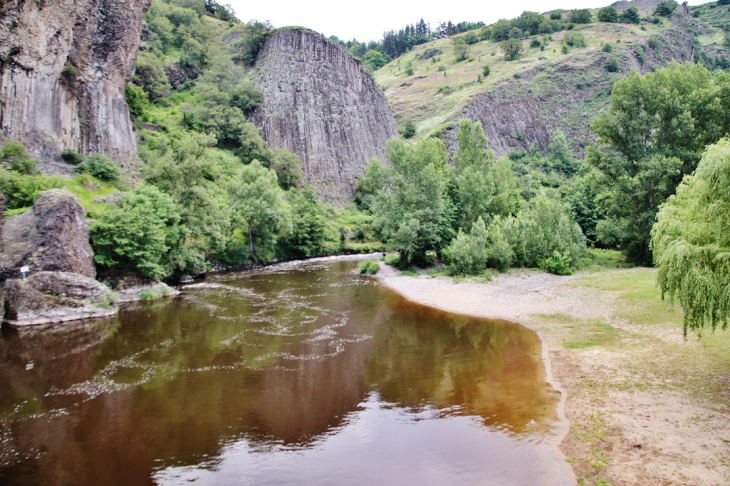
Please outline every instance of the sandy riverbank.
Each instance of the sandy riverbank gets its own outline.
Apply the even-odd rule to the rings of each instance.
[[[520,272],[498,276],[489,282],[456,282],[451,278],[403,277],[395,270],[382,264],[378,280],[410,300],[453,312],[518,322],[536,331],[543,342],[543,353],[553,386],[563,393],[563,413],[569,425],[558,439],[560,448],[580,484],[730,485],[730,418],[728,407],[727,365],[708,344],[713,342],[691,338],[685,342],[677,322],[680,311],[660,301],[657,289],[645,283],[641,295],[633,300],[627,298],[626,285],[603,285],[612,282],[648,281],[655,273],[650,269],[605,270],[599,273],[561,277],[535,272]],[[660,322],[664,312],[670,317],[666,322]],[[647,312],[661,318],[645,318]],[[708,383],[715,377],[719,383]]]

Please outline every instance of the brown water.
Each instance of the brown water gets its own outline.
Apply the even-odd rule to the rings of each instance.
[[[459,316],[412,304],[375,282],[352,274],[356,261],[324,261],[282,266],[255,272],[220,275],[184,288],[181,296],[170,301],[123,309],[117,318],[59,326],[41,331],[3,330],[0,345],[0,484],[142,485],[147,484],[340,484],[448,485],[455,484],[555,484],[558,473],[554,454],[546,442],[555,432],[558,395],[546,382],[539,340],[533,332],[515,324]]]

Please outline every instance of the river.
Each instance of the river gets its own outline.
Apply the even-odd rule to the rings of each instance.
[[[557,484],[563,482],[555,447],[559,394],[547,383],[539,336],[520,325],[456,315],[413,304],[374,281],[355,274],[356,260],[333,259],[279,265],[255,271],[213,275],[203,282],[182,287],[181,295],[171,300],[127,306],[115,318],[58,325],[47,329],[2,330],[0,343],[0,483],[10,485],[96,485],[197,484],[426,485],[488,484],[493,485]]]

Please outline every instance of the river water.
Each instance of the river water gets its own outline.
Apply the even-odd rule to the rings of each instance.
[[[360,485],[555,484],[563,482],[558,459],[551,444],[558,428],[558,393],[547,383],[538,335],[522,326],[446,313],[411,303],[374,281],[354,274],[357,262],[350,260],[324,260],[270,267],[259,271],[218,275],[182,288],[182,294],[173,300],[124,308],[116,318],[60,325],[42,330],[2,330],[0,351],[0,484],[138,485],[190,483],[232,485],[263,484]]]

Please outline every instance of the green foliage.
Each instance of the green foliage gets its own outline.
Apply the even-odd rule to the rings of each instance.
[[[159,57],[152,52],[144,51],[137,56],[137,60],[135,72],[133,79],[134,83],[142,88],[150,100],[152,100],[163,97],[170,93],[172,88],[166,75],[164,65]]]
[[[533,48],[540,48],[542,45],[541,41],[538,39],[532,39],[530,43],[530,47]]]
[[[597,16],[598,20],[602,22],[615,23],[619,21],[619,16],[618,12],[615,8],[611,6],[607,6],[600,9]]]
[[[385,188],[376,195],[374,207],[374,226],[406,262],[419,262],[425,260],[427,251],[438,251],[450,240],[453,233],[450,222],[451,209],[450,202],[445,193],[451,174],[446,148],[441,140],[433,139],[420,140],[414,145],[395,139],[388,140],[387,149],[392,167],[377,168],[384,171]]]
[[[515,255],[515,263],[520,266],[529,267],[541,267],[547,259],[552,257],[555,251],[563,255],[569,255],[571,265],[576,265],[581,257],[585,254],[585,237],[572,216],[568,205],[558,199],[550,197],[542,192],[531,201],[528,207],[516,216],[499,220],[506,239],[509,243]]]
[[[647,44],[651,49],[656,50],[660,49],[663,45],[663,41],[658,36],[654,35],[648,39]]]
[[[4,195],[7,201],[6,208],[10,210],[31,207],[38,195],[42,192],[51,189],[64,187],[64,180],[60,177],[37,175],[24,175],[16,172],[12,172],[4,169],[0,169],[0,190]]]
[[[599,135],[600,148],[588,148],[587,160],[603,175],[605,190],[603,198],[609,217],[598,225],[599,238],[607,245],[619,245],[633,262],[652,264],[652,257],[649,245],[650,231],[658,208],[673,192],[683,175],[692,173],[705,146],[718,140],[728,129],[723,87],[726,81],[721,77],[714,79],[703,66],[692,64],[681,65],[673,62],[666,67],[644,76],[634,72],[614,85],[610,107],[593,121],[592,130]]]
[[[604,43],[602,47],[602,52],[609,53],[609,54],[613,52],[613,46],[609,43]]]
[[[85,172],[103,181],[112,182],[118,180],[121,174],[121,167],[110,158],[103,154],[91,154],[85,158],[83,162],[76,167],[76,172]]]
[[[181,219],[179,209],[170,196],[149,185],[141,185],[132,193],[125,196],[117,206],[109,206],[99,214],[96,221],[90,228],[91,241],[94,249],[96,264],[110,268],[116,267],[131,268],[147,278],[157,280],[168,276],[172,273],[175,256],[180,253],[180,249],[186,230],[179,224]]]
[[[586,42],[584,37],[581,33],[569,32],[563,36],[563,43],[571,47],[582,48],[586,47]]]
[[[279,184],[283,190],[287,190],[301,186],[304,179],[304,174],[301,168],[299,156],[290,152],[285,149],[272,149],[269,166],[276,173]]]
[[[512,61],[518,59],[523,50],[523,45],[521,40],[515,39],[509,39],[502,42],[500,46],[504,54],[504,59],[508,61]]]
[[[625,23],[635,24],[639,24],[641,20],[637,7],[631,7],[620,13],[619,18],[620,22]]]
[[[562,14],[561,12],[555,11],[553,12],[551,12],[550,17],[551,20],[562,20],[563,15]]]
[[[517,210],[519,206],[516,185],[509,166],[505,160],[495,164],[494,153],[486,148],[487,139],[479,122],[473,125],[470,120],[462,120],[457,136],[458,146],[454,154],[454,164],[456,168],[456,201],[463,219],[460,224],[468,230],[479,218],[489,222],[494,215],[508,216]]]
[[[477,35],[474,31],[469,31],[463,36],[465,41],[467,45],[471,45],[475,44],[479,41],[479,37]]]
[[[659,268],[658,281],[663,293],[668,293],[673,301],[677,297],[684,311],[685,337],[689,328],[699,334],[706,327],[711,327],[713,331],[721,324],[724,331],[727,327],[727,320],[730,309],[730,233],[727,229],[730,224],[730,142],[726,139],[709,148],[700,162],[694,175],[687,176],[678,188],[675,196],[670,197],[658,213],[652,234],[652,245],[656,263]]]
[[[235,32],[241,36],[235,43],[233,47],[235,53],[234,58],[237,62],[241,62],[251,67],[255,62],[261,49],[262,49],[266,41],[274,32],[274,28],[268,21],[262,22],[253,20],[245,24],[241,24],[237,26]]]
[[[489,227],[488,233],[487,256],[487,265],[501,271],[505,271],[512,266],[515,260],[515,254],[506,237],[504,231],[501,216],[496,215]]]
[[[126,85],[125,90],[125,99],[128,105],[130,114],[133,119],[141,119],[149,105],[148,97],[144,90],[139,86],[131,83]]]
[[[229,190],[231,202],[236,218],[243,222],[247,231],[249,244],[249,256],[252,261],[266,262],[273,258],[273,250],[279,237],[284,235],[291,230],[290,217],[282,199],[275,172],[262,166],[257,160],[244,166],[239,177],[230,183]],[[318,244],[318,239],[315,233],[319,222],[306,220],[297,229],[298,233],[294,237],[293,243],[300,251]],[[309,218],[316,209],[312,207],[311,194],[300,200],[300,215],[303,220]]]
[[[570,12],[569,21],[576,24],[587,24],[592,22],[593,18],[591,11],[588,9],[577,9],[579,10],[574,10]]]
[[[83,157],[75,151],[70,150],[66,150],[61,153],[61,157],[66,164],[77,166],[83,162]]]
[[[609,72],[620,72],[620,63],[618,57],[612,54],[606,58],[604,64],[604,68]]]
[[[279,244],[284,254],[302,257],[308,257],[322,253],[325,237],[326,221],[324,209],[317,199],[314,191],[311,187],[287,192],[287,200],[290,206],[291,230],[281,238]]]
[[[4,163],[11,164],[16,161],[26,160],[30,158],[29,157],[24,146],[20,143],[15,141],[9,140],[11,141],[7,141],[0,152],[0,157]]]
[[[388,173],[387,167],[381,163],[377,158],[373,158],[367,167],[362,177],[358,178],[358,184],[356,188],[354,202],[363,210],[370,211],[374,202],[374,198],[378,191],[384,187]]]
[[[549,273],[557,275],[570,275],[574,272],[571,267],[571,256],[567,253],[561,253],[556,250],[551,257],[546,259],[544,262],[544,268]]]
[[[481,273],[486,269],[487,263],[487,250],[488,234],[483,220],[480,217],[472,227],[469,234],[459,230],[456,238],[444,249],[443,256],[446,266],[447,272],[451,275],[476,275]]]
[[[372,71],[379,69],[387,64],[391,60],[388,56],[384,54],[379,51],[371,49],[366,52],[363,58],[363,62],[366,67],[367,68]]]
[[[404,124],[400,130],[401,136],[406,139],[410,139],[414,137],[417,131],[415,123],[412,119],[409,118],[405,120]]]
[[[468,56],[468,46],[464,38],[460,37],[456,37],[452,40],[454,47],[454,52],[456,56],[456,61],[458,62],[466,60]]]
[[[376,275],[380,268],[377,262],[370,260],[365,260],[359,263],[359,274]]]
[[[484,67],[483,65],[483,75],[484,77],[488,77],[491,73],[491,69],[489,65],[485,65]]]
[[[670,17],[679,4],[675,1],[663,1],[656,6],[654,11],[654,15],[657,15],[665,17]]]

